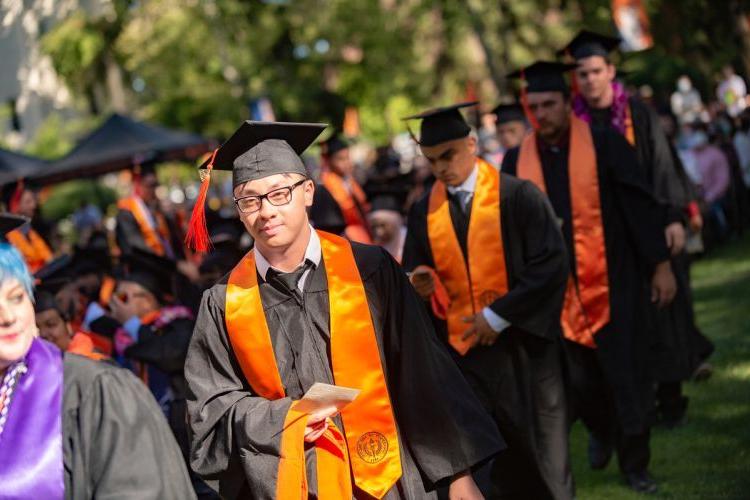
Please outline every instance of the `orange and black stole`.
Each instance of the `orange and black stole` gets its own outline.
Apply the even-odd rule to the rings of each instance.
[[[15,247],[22,255],[30,271],[33,273],[45,266],[52,258],[52,251],[44,240],[33,228],[29,228],[26,236],[20,228],[7,233],[6,237],[9,243]]]
[[[561,318],[564,335],[570,340],[592,348],[596,347],[594,334],[607,324],[610,320],[609,283],[596,153],[589,125],[571,112],[570,145],[568,165],[572,220],[572,229],[576,268],[576,276],[569,279]],[[537,145],[536,132],[532,132],[525,137],[520,149],[517,170],[518,177],[532,181],[541,191],[547,192]]]
[[[118,208],[132,213],[138,225],[147,246],[157,255],[162,256],[166,256],[166,251],[162,242],[171,240],[168,226],[166,220],[162,214],[158,213],[152,213],[156,227],[153,227],[146,212],[147,209],[143,201],[134,196],[122,199],[118,203]]]
[[[352,499],[351,477],[359,488],[376,498],[382,498],[402,475],[400,449],[395,420],[364,288],[349,242],[344,238],[318,231],[329,288],[331,365],[335,384],[358,389],[360,393],[355,401],[341,411],[345,430],[343,434],[332,421],[325,434],[315,442],[318,480],[318,499]],[[286,396],[279,372],[258,286],[254,254],[251,250],[231,272],[227,285],[225,321],[231,345],[246,379],[255,393],[269,400],[281,399]],[[304,449],[304,432],[308,416],[296,409],[296,403],[292,403],[284,424],[276,488],[276,499],[306,500],[308,490]]]
[[[349,185],[351,192],[346,188],[345,181],[341,176],[329,171],[323,171],[321,174],[321,181],[323,185],[329,192],[341,209],[347,229],[346,230],[346,235],[350,240],[368,244],[372,243],[370,231],[365,215],[369,210],[369,206],[365,193],[359,185],[353,178],[349,180]]]
[[[440,181],[434,182],[429,199],[427,221],[427,231],[437,276],[449,299],[446,315],[450,345],[463,356],[476,342],[475,338],[463,340],[463,336],[470,325],[462,319],[476,314],[508,291],[508,284],[502,237],[500,195],[500,173],[485,161],[478,159],[478,175],[472,205],[467,240],[467,255],[464,256],[452,223],[446,185]]]

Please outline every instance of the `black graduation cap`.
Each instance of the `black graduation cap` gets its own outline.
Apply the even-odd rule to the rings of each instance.
[[[167,300],[174,295],[174,278],[177,272],[176,262],[172,260],[138,248],[133,248],[131,253],[121,258],[123,268],[117,281],[130,281],[140,285],[150,292],[162,302]]]
[[[9,213],[0,213],[0,241],[4,241],[6,234],[22,226],[31,220],[22,216]]]
[[[568,64],[556,62],[542,61],[536,61],[531,65],[519,70],[513,72],[507,75],[508,78],[515,78],[525,80],[527,84],[525,92],[544,92],[559,91],[567,93],[568,87],[564,74],[577,66],[574,64]]]
[[[316,123],[267,122],[245,121],[226,142],[219,147],[213,161],[213,169],[233,171],[233,186],[272,175],[283,173],[297,173],[308,176],[300,156],[315,140],[328,125]],[[209,168],[210,159],[202,164],[200,168]]]
[[[34,296],[34,305],[35,313],[39,313],[53,309],[59,313],[63,319],[68,320],[66,313],[62,309],[52,293],[43,290],[41,291],[37,291]]]
[[[47,292],[55,295],[66,285],[70,283],[75,279],[75,275],[73,267],[73,258],[69,255],[65,254],[55,258],[37,271],[34,275],[37,290]]]
[[[621,42],[620,38],[597,33],[584,29],[579,32],[566,46],[557,52],[558,57],[568,54],[576,60],[578,60],[593,56],[597,56],[608,57],[610,52],[617,48]]]
[[[470,133],[471,129],[459,110],[463,108],[475,106],[479,103],[476,101],[471,101],[444,107],[430,109],[421,113],[403,118],[405,120],[421,119],[420,138],[418,141],[412,133],[412,137],[419,145],[426,146],[432,146],[453,140],[466,137]]]
[[[379,210],[384,210],[393,211],[401,213],[402,209],[398,201],[394,196],[385,195],[381,195],[374,198],[370,203],[371,207],[371,213],[375,212]]]
[[[205,218],[205,202],[210,181],[210,169],[227,170],[232,171],[234,187],[249,181],[260,179],[274,174],[297,173],[306,177],[308,173],[300,156],[316,139],[328,125],[316,123],[270,122],[245,121],[235,133],[210,156],[199,168],[208,170],[208,174],[202,180],[201,188],[192,214],[186,238],[187,245],[199,251],[206,251],[211,246]]]
[[[321,150],[321,154],[324,156],[331,156],[340,151],[349,148],[350,146],[349,142],[343,138],[337,133],[334,133],[331,137],[324,141],[320,142]]]
[[[515,121],[525,122],[526,118],[522,106],[516,103],[510,104],[500,104],[493,109],[493,113],[496,117],[496,124],[499,125]]]

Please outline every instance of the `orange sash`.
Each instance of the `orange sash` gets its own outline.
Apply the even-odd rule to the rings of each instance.
[[[592,348],[596,347],[593,335],[610,322],[609,284],[596,155],[589,125],[571,113],[570,149],[568,165],[572,218],[572,226],[577,280],[569,277],[561,319],[564,335],[570,340]],[[536,133],[532,132],[525,137],[520,149],[517,171],[518,177],[531,181],[546,194],[546,187],[536,141]]]
[[[99,361],[108,359],[108,356],[99,351],[94,341],[93,334],[86,332],[76,332],[73,336],[68,346],[67,351],[76,354],[87,357],[93,360]]]
[[[351,177],[349,181],[351,192],[346,188],[344,178],[329,171],[323,171],[321,175],[322,184],[326,187],[340,208],[342,212],[346,226],[346,234],[349,239],[362,243],[370,244],[372,243],[367,222],[360,211],[360,207],[365,212],[369,211],[369,206],[364,192],[357,182]]]
[[[8,233],[6,237],[9,242],[21,253],[31,273],[35,273],[52,259],[52,253],[49,247],[43,239],[34,229],[30,228],[26,237],[19,228]]]
[[[158,213],[152,213],[154,221],[158,227],[154,228],[146,212],[147,209],[143,201],[133,195],[131,197],[123,199],[118,202],[118,208],[132,213],[140,229],[146,244],[154,253],[160,256],[165,256],[166,253],[163,242],[168,242],[170,239],[170,233],[166,221],[162,215]]]
[[[462,319],[475,314],[508,291],[508,286],[501,227],[500,202],[500,173],[483,160],[478,159],[478,175],[473,199],[467,239],[468,259],[465,259],[452,224],[445,185],[440,181],[435,181],[430,194],[427,221],[428,235],[437,273],[449,296],[447,315],[449,342],[456,351],[463,355],[475,344],[476,338],[461,340],[469,325]]]
[[[360,389],[360,393],[356,400],[340,412],[345,430],[345,439],[332,421],[324,436],[315,442],[317,461],[319,498],[351,500],[352,494],[350,469],[357,487],[376,498],[382,498],[402,475],[399,440],[366,295],[349,241],[318,230],[329,287],[331,362],[335,384]],[[225,321],[231,345],[246,379],[256,394],[273,401],[286,396],[279,373],[258,287],[254,254],[250,250],[231,273],[227,285]],[[307,499],[304,447],[304,432],[307,416],[297,411],[293,403],[286,418],[282,435],[276,499]]]
[[[632,118],[632,112],[631,107],[629,102],[626,107],[625,128],[625,136],[626,140],[630,143],[630,145],[635,147],[635,137],[634,126]]]

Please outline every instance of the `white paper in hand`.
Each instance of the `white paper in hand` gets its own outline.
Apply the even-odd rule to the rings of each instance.
[[[337,413],[357,398],[360,391],[356,389],[316,382],[305,394],[302,399],[298,401],[295,409],[308,414],[319,413],[323,413],[335,409],[333,413]]]

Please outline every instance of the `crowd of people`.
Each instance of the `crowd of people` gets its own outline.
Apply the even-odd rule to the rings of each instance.
[[[576,493],[570,464],[569,435],[573,422],[582,421],[588,433],[589,467],[604,470],[615,454],[626,485],[641,494],[658,491],[650,469],[650,433],[655,424],[673,428],[684,423],[689,403],[682,384],[710,377],[712,345],[695,324],[689,270],[693,258],[742,233],[750,216],[750,110],[744,80],[727,67],[713,103],[706,106],[687,76],[681,77],[667,107],[661,107],[621,83],[611,55],[620,40],[584,30],[560,50],[558,61],[538,61],[507,76],[520,81],[521,99],[496,106],[472,127],[464,112],[479,118],[476,101],[438,107],[405,118],[409,133],[372,152],[336,133],[320,142],[323,125],[248,121],[202,162],[203,179],[190,218],[162,197],[154,163],[134,167],[132,194],[118,201],[113,224],[106,224],[98,208],[86,204],[73,217],[78,242],[66,253],[53,244],[55,227],[41,220],[34,185],[21,182],[4,187],[0,261],[0,498],[197,498],[573,499]],[[309,390],[320,383],[331,385],[328,404],[317,404]],[[229,189],[210,179],[216,170],[232,171]],[[356,397],[331,403],[344,388],[357,390]],[[317,141],[321,154],[316,158],[302,154]]]

